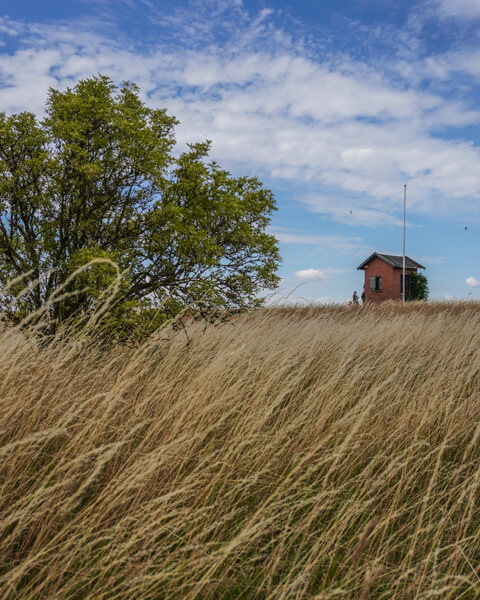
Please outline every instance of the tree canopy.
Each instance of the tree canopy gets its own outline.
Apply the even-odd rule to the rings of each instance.
[[[273,195],[256,177],[235,177],[208,158],[210,142],[192,143],[181,155],[175,154],[175,119],[164,110],[146,107],[135,84],[125,83],[118,87],[108,77],[98,76],[80,81],[73,89],[50,90],[43,120],[28,112],[10,115],[0,112],[0,287],[24,275],[3,294],[3,310],[18,318],[38,310],[77,268],[93,259],[104,259],[94,263],[67,282],[66,293],[50,307],[53,322],[60,322],[92,306],[116,277],[115,263],[123,273],[115,301],[118,318],[127,320],[143,309],[154,308],[164,313],[201,300],[205,306],[238,309],[259,305],[259,291],[278,286],[276,271],[280,259],[275,238],[266,231],[276,204]],[[28,292],[14,299],[27,286]]]
[[[423,273],[414,272],[410,274],[410,295],[409,300],[415,301],[416,300],[427,300],[429,293],[428,282],[426,277]]]

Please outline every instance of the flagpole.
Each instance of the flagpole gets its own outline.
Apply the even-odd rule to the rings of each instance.
[[[405,304],[405,291],[406,293],[405,286],[405,257],[406,235],[406,184],[404,184],[404,210],[403,233],[403,258],[402,281],[402,303]]]

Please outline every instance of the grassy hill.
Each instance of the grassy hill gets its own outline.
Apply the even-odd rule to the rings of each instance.
[[[474,304],[423,304],[352,308],[271,309],[243,316],[217,327],[193,324],[187,332],[165,329],[139,348],[107,345],[61,336],[45,347],[8,327],[0,335],[0,600],[150,599],[314,599],[419,598],[463,599],[480,597],[480,307]]]

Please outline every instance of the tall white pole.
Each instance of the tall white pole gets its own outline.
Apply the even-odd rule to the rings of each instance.
[[[405,257],[406,235],[406,184],[404,184],[404,210],[403,233],[403,258],[402,281],[402,302],[404,305],[405,301],[406,292],[405,285]]]

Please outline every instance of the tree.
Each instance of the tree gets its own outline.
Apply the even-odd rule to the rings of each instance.
[[[162,110],[149,108],[140,100],[138,88],[132,82],[116,87],[108,77],[98,76],[80,81],[74,88],[64,91],[50,90],[44,119],[40,121],[29,112],[9,116],[0,112],[0,286],[29,273],[3,294],[3,309],[17,319],[39,309],[51,295],[77,268],[93,259],[99,259],[69,281],[64,295],[49,308],[55,324],[92,306],[116,278],[116,269],[109,261],[119,266],[122,276],[114,304],[119,320],[142,309],[155,308],[163,312],[178,311],[181,306],[200,301],[207,307],[245,308],[259,305],[258,293],[263,289],[273,289],[279,284],[276,270],[280,259],[275,238],[265,231],[276,208],[273,194],[255,177],[234,177],[214,162],[207,162],[210,142],[193,143],[177,159],[174,154],[176,119]],[[26,285],[29,292],[12,301]]]
[[[425,275],[421,273],[412,272],[410,275],[410,293],[409,300],[427,300],[429,293],[428,283],[427,279]]]

